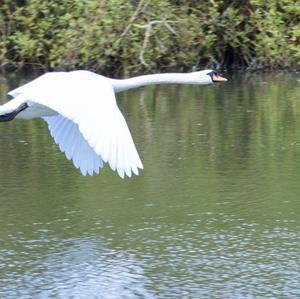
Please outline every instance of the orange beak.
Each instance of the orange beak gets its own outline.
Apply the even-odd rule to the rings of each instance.
[[[217,75],[213,74],[212,78],[213,82],[223,82],[227,81],[227,79],[219,75]]]

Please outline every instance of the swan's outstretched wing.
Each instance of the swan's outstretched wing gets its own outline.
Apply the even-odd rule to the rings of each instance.
[[[63,73],[63,72],[46,74],[33,81],[10,92],[11,96],[26,98],[29,104],[37,103],[56,111],[60,116],[49,116],[44,117],[55,140],[59,144],[60,148],[66,155],[68,159],[72,159],[75,166],[79,168],[83,174],[97,172],[96,165],[101,168],[102,162],[108,162],[111,168],[117,171],[122,178],[125,174],[130,177],[132,172],[138,175],[138,168],[143,168],[141,161],[137,152],[127,125],[125,120],[117,106],[114,91],[109,79],[86,71],[76,71],[78,72]],[[98,159],[94,156],[97,155]]]

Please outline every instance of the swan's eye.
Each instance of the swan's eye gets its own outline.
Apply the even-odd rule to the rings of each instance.
[[[216,71],[214,70],[206,74],[208,75],[212,78],[214,77],[212,76],[217,76],[220,74]]]

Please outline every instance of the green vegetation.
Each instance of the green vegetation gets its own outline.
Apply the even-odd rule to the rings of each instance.
[[[255,69],[268,68],[300,68],[300,4],[298,0],[250,0],[240,1],[218,0],[193,1],[187,0],[63,0],[2,0],[0,6],[0,67],[5,69],[12,68],[72,69],[77,68],[85,68],[111,74],[125,75],[130,73],[173,70],[189,70],[206,66],[219,67],[246,67]]]

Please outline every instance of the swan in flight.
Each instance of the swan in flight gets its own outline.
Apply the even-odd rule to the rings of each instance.
[[[67,159],[72,160],[75,167],[79,169],[83,175],[98,173],[105,163],[109,164],[112,170],[117,171],[120,177],[138,175],[138,170],[143,168],[142,164],[125,120],[116,103],[115,93],[143,86],[157,84],[208,84],[227,80],[213,70],[207,70],[188,73],[169,73],[144,75],[126,79],[112,79],[84,70],[78,70],[69,72],[53,72],[47,73],[24,85],[9,92],[13,99],[3,105],[0,105],[0,121],[9,121],[15,118],[24,119],[43,118],[47,124],[51,134],[61,151],[65,153]]]

